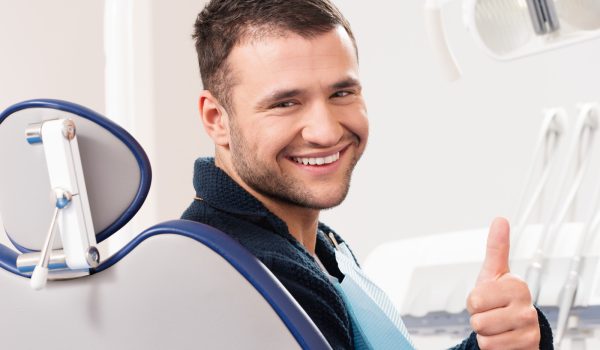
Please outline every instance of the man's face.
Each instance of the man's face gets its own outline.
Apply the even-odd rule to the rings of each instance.
[[[232,104],[230,122],[230,154],[234,170],[247,185],[257,192],[272,199],[306,208],[323,209],[338,205],[345,197],[349,187],[351,172],[364,150],[368,135],[368,124],[365,106],[358,77],[358,65],[352,41],[342,27],[307,40],[293,33],[282,36],[267,37],[237,45],[232,51],[228,59],[236,83],[232,89]]]

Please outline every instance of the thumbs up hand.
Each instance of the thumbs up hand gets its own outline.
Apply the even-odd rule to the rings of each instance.
[[[475,287],[471,292],[467,300],[467,308],[471,316],[470,320],[471,326],[477,334],[477,341],[480,349],[485,350],[504,349],[502,350],[515,349],[524,350],[539,349],[540,335],[537,312],[532,304],[530,292],[525,282],[510,273],[508,263],[510,242],[509,237],[509,225],[505,218],[496,218],[491,226],[487,242],[486,256]]]

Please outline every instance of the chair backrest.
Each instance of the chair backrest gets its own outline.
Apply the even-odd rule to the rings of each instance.
[[[38,292],[31,290],[26,279],[0,268],[0,284],[2,292],[0,299],[0,337],[3,348],[12,349],[54,348],[129,349],[135,348],[152,349],[174,348],[179,349],[328,349],[329,345],[307,315],[271,273],[253,256],[227,235],[211,227],[190,221],[178,220],[156,225],[142,233],[87,277],[63,281],[50,281],[46,289]]]

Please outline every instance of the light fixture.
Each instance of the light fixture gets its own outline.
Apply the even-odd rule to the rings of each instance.
[[[511,60],[600,37],[600,0],[463,0],[463,21],[466,28],[473,36],[475,40],[489,55],[499,60]],[[453,0],[427,0],[425,4],[425,20],[430,40],[446,74],[450,80],[459,79],[461,72],[447,44],[441,11],[443,5]]]

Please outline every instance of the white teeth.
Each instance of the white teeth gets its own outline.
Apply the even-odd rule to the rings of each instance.
[[[291,158],[296,162],[300,164],[309,165],[321,165],[328,164],[332,163],[336,161],[340,158],[340,152],[336,152],[335,154],[325,157],[314,158],[296,157]]]

